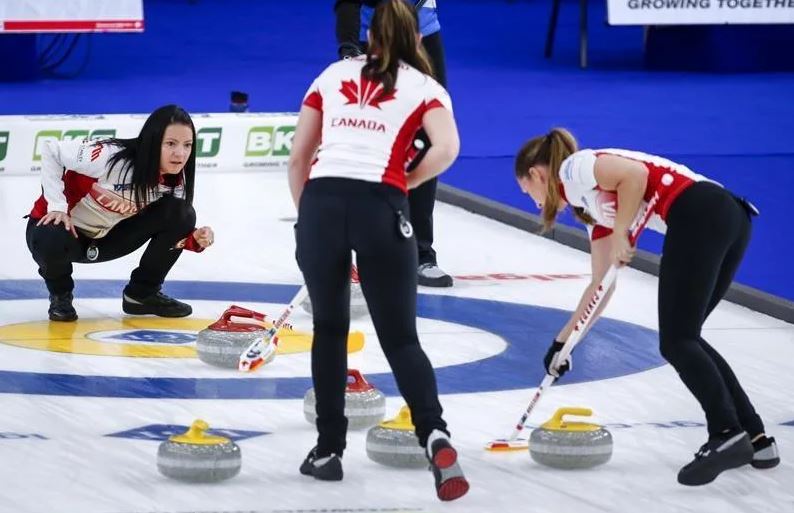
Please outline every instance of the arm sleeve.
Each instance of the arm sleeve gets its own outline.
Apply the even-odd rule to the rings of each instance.
[[[94,178],[99,178],[107,172],[106,165],[112,153],[111,147],[96,142],[75,140],[63,142],[49,140],[45,142],[42,151],[42,164],[41,177],[43,194],[47,202],[49,211],[67,211],[68,205],[64,190],[63,176],[66,169]]]
[[[452,106],[451,98],[447,91],[436,81],[432,78],[428,78],[428,85],[425,96],[425,103],[428,110],[441,107],[445,108],[451,112],[453,111]]]
[[[340,58],[356,56],[362,54],[363,50],[360,46],[359,38],[360,26],[360,16],[361,0],[337,0],[334,7],[334,11],[336,15],[336,37],[338,45],[338,54]]]
[[[302,105],[311,107],[322,112],[323,108],[323,100],[320,88],[321,76],[315,79],[305,94]]]
[[[592,190],[598,186],[595,176],[595,167],[596,155],[592,150],[580,150],[571,155],[562,162],[560,170],[560,179],[565,186],[571,186],[577,189]]]
[[[601,225],[595,224],[597,225],[587,225],[587,230],[591,241],[599,240],[608,236],[614,233],[612,229]]]

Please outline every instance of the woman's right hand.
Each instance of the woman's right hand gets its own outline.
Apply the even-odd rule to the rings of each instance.
[[[36,226],[47,225],[51,223],[55,225],[62,224],[66,230],[71,232],[74,237],[78,239],[78,235],[70,217],[68,213],[60,211],[51,211],[41,218]]]

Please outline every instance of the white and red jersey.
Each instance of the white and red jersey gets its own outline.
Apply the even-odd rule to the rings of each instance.
[[[452,111],[451,100],[445,89],[432,78],[403,63],[399,67],[394,92],[381,97],[382,85],[364,78],[361,72],[366,62],[365,55],[333,63],[311,84],[302,104],[322,112],[322,129],[321,144],[308,179],[327,177],[340,177],[386,183],[406,191],[405,167],[409,148],[426,112],[434,108],[442,107]]]
[[[33,219],[39,219],[51,211],[69,212],[74,226],[90,238],[100,238],[107,234],[116,224],[138,212],[132,190],[132,170],[124,174],[122,161],[109,169],[108,160],[121,148],[107,143],[74,140],[65,142],[49,141],[43,145],[41,178],[42,182],[42,194],[36,201],[30,214]],[[150,193],[150,201],[154,201],[166,193],[184,199],[183,178],[181,174],[176,176],[161,177],[161,185]]]
[[[651,198],[658,192],[659,198],[646,227],[663,234],[667,231],[666,221],[668,212],[675,199],[685,190],[695,182],[708,180],[707,178],[694,172],[685,166],[660,157],[639,152],[619,149],[585,149],[575,152],[563,161],[560,168],[560,177],[565,201],[574,206],[583,208],[595,221],[597,225],[588,227],[591,239],[596,240],[611,234],[618,206],[616,191],[604,191],[597,185],[595,174],[595,162],[599,155],[614,155],[641,162],[648,169],[648,181],[638,217]]]

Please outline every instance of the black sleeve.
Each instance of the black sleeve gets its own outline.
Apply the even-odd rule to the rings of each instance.
[[[357,56],[363,53],[359,40],[360,24],[360,16],[361,0],[337,0],[334,5],[334,9],[336,16],[336,35],[338,46],[338,53],[340,58]]]

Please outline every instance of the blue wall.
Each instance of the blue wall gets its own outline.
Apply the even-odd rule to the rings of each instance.
[[[755,235],[738,277],[741,282],[794,301],[794,267],[787,264],[787,255],[794,250],[789,222],[789,196],[794,189],[794,73],[715,73],[647,71],[641,27],[607,27],[602,1],[590,5],[590,69],[579,70],[577,41],[578,1],[565,0],[561,11],[554,57],[545,61],[542,52],[550,1],[440,0],[450,87],[463,142],[461,158],[442,181],[530,211],[534,208],[520,194],[512,179],[512,155],[526,138],[555,126],[568,126],[586,147],[624,147],[667,156],[726,184],[739,194],[749,196],[764,212],[755,225]],[[78,68],[84,51],[91,50],[86,67],[75,79],[42,78],[34,82],[0,83],[0,114],[95,113],[147,112],[164,103],[176,102],[195,112],[227,111],[230,90],[249,91],[254,112],[296,111],[308,83],[335,57],[334,21],[330,0],[284,2],[243,0],[145,0],[146,32],[142,34],[96,34],[81,43],[63,71]],[[648,234],[641,245],[658,249],[659,241]],[[781,43],[772,50],[786,52],[792,45]]]

